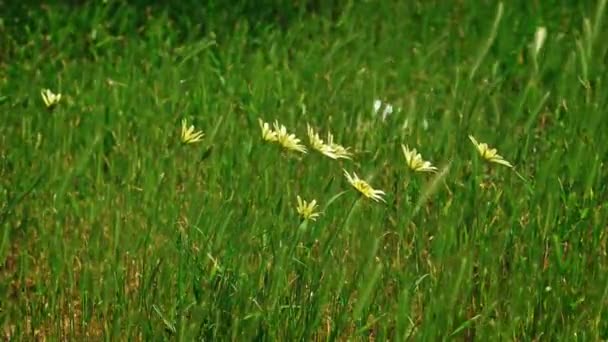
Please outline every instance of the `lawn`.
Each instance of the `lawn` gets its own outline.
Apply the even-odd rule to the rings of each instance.
[[[282,341],[361,340],[597,341],[608,338],[608,143],[608,91],[606,1],[338,1],[190,1],[153,5],[140,1],[98,1],[0,2],[0,336],[8,340],[273,340]]]

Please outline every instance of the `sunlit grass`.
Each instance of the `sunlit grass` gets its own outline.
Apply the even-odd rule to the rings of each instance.
[[[354,2],[337,6],[319,2],[301,7],[283,2],[262,8],[235,1],[229,5],[146,7],[111,1],[71,6],[53,3],[29,6],[0,4],[0,271],[0,334],[10,340],[317,340],[600,340],[608,338],[607,174],[606,55],[605,0],[583,4],[543,2],[542,11],[531,3]]]

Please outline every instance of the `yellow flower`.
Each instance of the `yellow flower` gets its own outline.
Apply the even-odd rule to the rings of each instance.
[[[353,172],[352,176],[345,170],[343,170],[346,177],[349,183],[357,190],[366,197],[378,202],[379,201],[385,202],[381,195],[385,195],[385,192],[378,190],[373,189],[366,181],[362,180]]]
[[[310,125],[307,125],[307,128],[309,140],[312,147],[314,149],[326,156],[333,159],[337,159],[337,155],[333,151],[330,145],[326,144],[320,137],[318,133],[316,133]]]
[[[511,168],[513,167],[511,163],[505,160],[502,156],[498,154],[496,149],[487,147],[489,146],[485,143],[479,143],[473,136],[469,135],[469,138],[475,146],[482,157],[486,160],[490,162],[497,163]]]
[[[300,196],[298,194],[297,199],[298,204],[297,206],[297,210],[298,214],[305,220],[308,220],[315,221],[317,217],[321,214],[315,211],[317,206],[316,200],[313,199],[310,203],[305,202],[307,201],[302,200]]]
[[[42,89],[41,94],[42,98],[47,108],[51,109],[58,104],[61,99],[62,94],[54,94],[51,90],[47,89]]]
[[[262,136],[263,140],[271,142],[275,142],[278,141],[278,136],[276,132],[271,129],[269,124],[265,122],[264,122],[260,119],[258,119],[260,127],[262,131]]]
[[[309,125],[307,125],[307,130],[310,143],[313,148],[314,149],[326,155],[329,154],[328,156],[335,159],[332,154],[330,149],[329,148],[320,137],[318,133],[315,132],[313,128]]]
[[[300,139],[296,138],[295,134],[289,134],[286,129],[284,125],[279,125],[278,120],[273,123],[274,131],[277,135],[277,142],[286,149],[303,153],[307,153],[305,146],[300,143]]]
[[[340,145],[333,142],[333,135],[330,133],[328,133],[328,140],[326,144],[320,137],[319,134],[315,132],[313,128],[308,125],[307,129],[308,131],[308,135],[311,146],[316,150],[326,156],[333,159],[341,159],[339,158],[350,159],[352,154],[347,149]]]
[[[351,159],[352,155],[353,154],[347,150],[350,148],[346,148],[339,144],[333,142],[333,136],[332,134],[328,132],[327,146],[328,145],[329,145],[337,159]]]
[[[429,161],[424,161],[422,158],[420,153],[415,149],[410,150],[408,146],[401,145],[408,167],[412,170],[418,172],[436,172],[437,168],[433,166]]]
[[[201,141],[204,134],[202,131],[195,131],[195,127],[192,125],[188,127],[186,119],[182,119],[181,139],[182,143],[186,144],[190,144],[195,143]]]

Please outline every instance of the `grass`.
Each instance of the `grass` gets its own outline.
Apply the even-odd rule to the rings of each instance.
[[[607,172],[607,104],[605,0],[570,3],[555,1],[532,2],[346,1],[342,3],[269,1],[259,8],[244,2],[151,6],[112,0],[105,2],[0,5],[0,281],[0,324],[4,338],[15,340],[400,340],[608,340]],[[333,160],[311,150],[305,156],[262,141],[258,120],[278,121],[306,142],[307,123],[352,149],[354,160]],[[437,174],[409,173],[400,144],[416,148],[440,170]],[[343,176],[343,169],[357,174],[385,193],[386,205],[361,197]],[[515,168],[484,162],[468,138],[469,134],[495,147]],[[318,202],[322,215],[315,221],[301,221],[296,210],[297,196]],[[180,144],[180,126],[183,118],[206,134],[200,143]],[[53,110],[47,110],[39,93],[45,87],[63,95]],[[393,113],[384,120],[371,109],[375,98],[393,105]],[[539,26],[547,27],[547,41],[535,56],[531,46]]]

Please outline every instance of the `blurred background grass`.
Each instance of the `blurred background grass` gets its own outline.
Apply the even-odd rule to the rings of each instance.
[[[413,339],[608,339],[605,308],[608,292],[606,245],[606,91],[605,1],[516,1],[500,3],[488,1],[300,1],[147,3],[110,1],[0,2],[0,220],[2,235],[0,242],[0,322],[7,339],[246,339],[276,340]],[[307,122],[354,150],[354,161],[336,162],[313,153],[296,158],[262,142],[257,120],[278,121],[304,139]],[[439,168],[450,167],[442,179],[408,172],[400,147],[401,143],[416,147]],[[387,193],[387,205],[360,200],[342,175],[342,168],[356,172]],[[523,177],[499,165],[484,165],[467,137],[469,133],[497,148]],[[301,232],[295,207],[296,195],[319,201],[324,215]],[[186,118],[206,134],[202,143],[183,147],[179,142],[180,119]],[[64,95],[54,112],[46,111],[39,93],[44,87]],[[549,36],[536,59],[530,49],[537,27],[546,26]],[[395,111],[384,121],[371,111],[375,98],[394,105]]]

